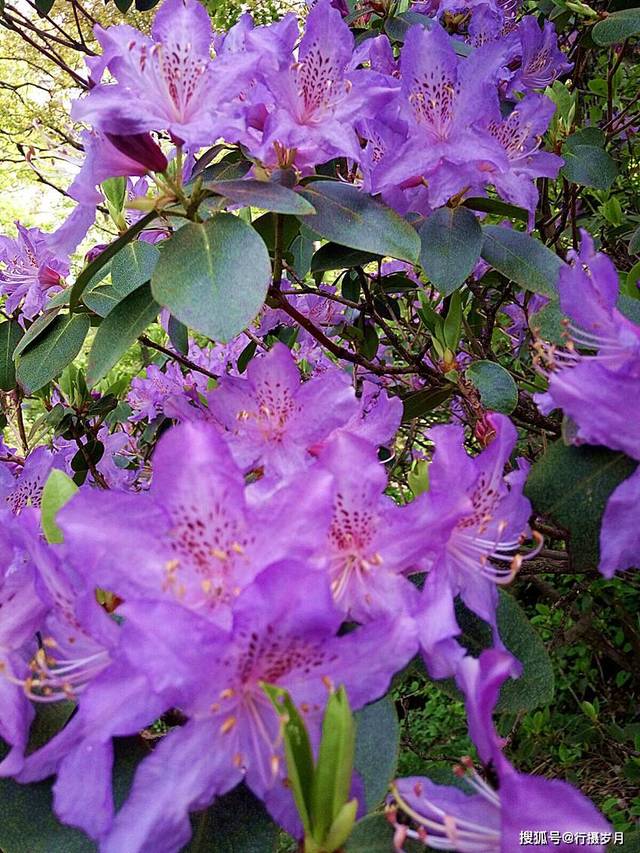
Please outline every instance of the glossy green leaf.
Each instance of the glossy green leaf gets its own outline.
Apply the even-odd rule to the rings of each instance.
[[[569,554],[572,567],[578,570],[596,568],[599,562],[599,538],[602,516],[608,499],[615,488],[635,470],[638,464],[621,453],[594,446],[567,446],[559,439],[550,446],[542,457],[533,465],[527,481],[525,491],[536,511],[555,522],[559,527],[569,532]]]
[[[302,193],[315,208],[316,213],[305,218],[305,224],[324,238],[350,248],[409,261],[416,262],[420,249],[420,239],[414,229],[394,211],[352,185],[334,181],[312,181],[306,185]]]
[[[158,215],[156,211],[151,211],[132,226],[123,234],[110,244],[91,262],[86,266],[78,276],[71,289],[69,303],[72,312],[77,306],[84,291],[97,274],[126,245],[133,241]]]
[[[302,195],[280,184],[271,182],[249,179],[245,180],[232,180],[208,182],[207,189],[236,203],[247,206],[251,206],[278,213],[306,216],[315,212],[313,207]]]
[[[309,738],[303,719],[286,691],[276,686],[263,684],[263,688],[277,712],[281,715],[288,776],[292,792],[305,832],[311,832],[311,810],[313,779],[315,770],[313,755]]]
[[[24,333],[20,325],[15,321],[13,320],[0,323],[0,389],[4,391],[10,391],[14,389],[16,385],[16,378],[14,356],[14,352],[18,344]]]
[[[624,9],[610,13],[603,20],[596,23],[591,31],[592,38],[595,43],[602,46],[606,46],[619,43],[635,35],[640,34],[640,7]]]
[[[563,264],[562,260],[538,240],[525,233],[497,226],[483,226],[484,240],[481,253],[483,258],[495,269],[525,289],[549,296],[555,295],[558,276]]]
[[[325,839],[334,820],[348,800],[353,770],[355,743],[355,730],[353,718],[345,690],[342,686],[330,695],[327,702],[323,719],[322,734],[312,783],[310,816],[314,838],[320,842]]]
[[[567,180],[577,184],[604,190],[609,188],[615,180],[617,173],[617,167],[614,160],[604,149],[605,135],[597,128],[586,128],[580,130],[568,137],[563,146],[562,153],[565,162],[561,172]]]
[[[274,853],[278,848],[279,829],[270,817],[261,801],[257,799],[245,785],[242,784],[223,796],[218,798],[209,809],[190,815],[193,833],[191,840],[184,849],[184,853]]]
[[[90,326],[89,317],[85,314],[66,314],[57,316],[30,348],[21,354],[17,365],[16,376],[21,385],[30,392],[35,392],[59,375],[63,370],[79,353]]]
[[[248,160],[231,158],[227,157],[206,167],[199,173],[202,177],[204,186],[207,187],[210,182],[214,182],[230,180],[238,180],[244,176],[250,169],[252,165]]]
[[[43,490],[41,501],[41,525],[46,538],[49,543],[63,543],[63,534],[56,522],[57,513],[71,498],[78,488],[63,470],[53,469],[48,477]]]
[[[402,420],[405,422],[424,415],[433,410],[449,399],[453,393],[455,389],[453,385],[448,385],[441,388],[428,388],[422,389],[407,396],[403,401],[403,413]]]
[[[103,377],[157,316],[160,308],[151,295],[150,285],[143,285],[120,301],[103,320],[98,329],[88,359],[87,381],[90,386],[94,385]]]
[[[127,244],[114,256],[111,265],[111,281],[114,288],[121,296],[125,296],[132,292],[146,282],[150,281],[153,272],[160,257],[160,252],[156,246],[142,241],[136,241]]]
[[[365,791],[365,804],[369,812],[380,804],[388,790],[388,786],[396,771],[400,740],[400,729],[394,703],[388,695],[368,705],[355,713],[356,729],[355,754],[354,765],[363,782]]]
[[[113,211],[117,213],[122,212],[126,198],[126,179],[123,177],[114,177],[106,180],[101,184],[101,188],[108,204]]]
[[[470,365],[466,372],[466,378],[478,389],[483,406],[487,409],[506,414],[510,414],[516,406],[518,401],[518,392],[516,384],[510,373],[498,363],[486,360],[480,360]]]
[[[161,258],[152,276],[151,287],[154,298],[184,324],[218,341],[228,341],[246,327],[262,307],[271,277],[271,269],[267,249],[263,241],[251,226],[231,214],[219,214],[203,223],[188,223],[165,242]]]
[[[474,213],[464,207],[442,207],[430,214],[421,227],[419,233],[421,241],[420,264],[432,284],[444,295],[449,295],[460,286],[471,272],[479,257],[483,241],[482,230]]]
[[[517,206],[498,199],[483,197],[470,197],[463,200],[463,206],[471,210],[493,214],[499,216],[514,219],[526,223],[528,222],[528,211],[523,208]]]

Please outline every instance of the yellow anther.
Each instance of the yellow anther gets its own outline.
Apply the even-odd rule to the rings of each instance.
[[[223,723],[220,728],[220,733],[225,734],[231,731],[235,726],[238,720],[233,716],[229,716]]]
[[[231,545],[231,550],[240,555],[244,554],[244,549],[241,544],[237,542],[233,542]]]
[[[231,698],[236,694],[233,688],[225,688],[220,692],[219,697],[222,701],[223,700]]]
[[[218,548],[213,548],[210,552],[212,556],[216,557],[218,559],[222,560],[226,560],[228,557],[227,553],[223,550]]]

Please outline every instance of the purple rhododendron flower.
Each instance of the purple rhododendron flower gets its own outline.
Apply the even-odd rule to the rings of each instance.
[[[334,478],[333,511],[327,538],[321,545],[320,559],[327,559],[331,590],[336,604],[348,617],[364,624],[379,616],[394,617],[413,610],[418,590],[403,575],[416,567],[424,546],[424,533],[417,523],[413,505],[401,508],[383,493],[387,483],[386,473],[378,460],[375,446],[346,432],[332,440],[319,459],[320,466],[330,471]]]
[[[49,244],[47,235],[37,228],[26,228],[17,221],[17,238],[12,238],[4,236],[0,238],[0,294],[6,294],[5,311],[10,314],[20,310],[20,317],[30,320],[40,313],[49,297],[64,288],[64,279],[69,273],[68,261],[56,256]]]
[[[269,498],[268,502],[249,502],[243,475],[214,426],[200,423],[178,426],[160,441],[154,456],[154,472],[149,492],[132,494],[82,489],[58,515],[73,562],[99,586],[113,591],[128,601],[139,599],[178,601],[216,623],[228,627],[234,600],[264,567],[284,557],[303,556],[319,545],[330,518],[330,476],[316,476],[311,483],[292,484]]]
[[[542,348],[543,357],[549,367],[549,386],[547,392],[536,395],[536,401],[543,414],[560,407],[576,426],[575,438],[578,442],[605,446],[624,452],[633,459],[640,460],[640,431],[638,427],[640,411],[640,327],[627,318],[616,306],[619,288],[617,271],[608,256],[594,251],[593,240],[583,231],[580,250],[570,254],[571,264],[561,269],[558,286],[562,310],[570,318],[568,347],[562,350],[547,346]],[[640,492],[640,475],[637,470],[611,494],[604,516],[600,537],[601,547],[600,571],[610,578],[616,571],[638,566],[640,562],[640,532],[637,525],[630,524]]]
[[[289,559],[266,569],[236,598],[231,635],[220,635],[203,653],[180,705],[190,722],[168,734],[137,771],[132,790],[103,845],[104,851],[174,851],[186,843],[191,834],[187,811],[200,809],[243,779],[280,823],[300,833],[290,790],[284,779],[286,772],[278,717],[263,689],[264,682],[287,689],[304,716],[314,742],[318,742],[318,727],[330,688],[345,685],[354,709],[383,695],[400,661],[407,662],[417,648],[412,620],[400,617],[389,623],[377,622],[342,637],[336,636],[343,617],[333,606],[326,576]],[[160,621],[153,607],[124,604],[122,613],[140,624],[148,639],[139,648],[143,665],[152,664],[157,632],[187,631],[179,637],[182,648],[197,649],[203,642],[201,625],[184,626],[181,619]],[[209,760],[199,760],[205,751]]]
[[[584,846],[578,841],[563,840],[565,831],[573,838],[578,834],[610,832],[610,827],[591,802],[572,786],[563,781],[521,774],[514,769],[502,752],[504,743],[495,730],[491,716],[502,684],[509,676],[518,677],[521,667],[509,654],[498,650],[483,651],[478,660],[468,656],[460,663],[456,678],[458,685],[465,695],[470,735],[485,766],[492,766],[499,782],[495,788],[466,761],[464,779],[470,789],[470,795],[459,788],[436,784],[425,778],[416,777],[397,780],[392,787],[395,805],[411,819],[416,829],[396,824],[396,849],[401,850],[406,838],[419,840],[429,847],[466,853],[511,853],[521,846],[520,833],[524,830],[543,833],[558,832],[559,842],[547,841],[530,845],[533,850],[544,851],[556,849],[569,853],[576,853]],[[602,853],[606,846],[596,841],[591,848]]]
[[[101,82],[94,86],[86,96],[73,104],[72,115],[77,120],[85,121],[97,130],[126,137],[151,131],[169,131],[174,140],[191,145],[204,145],[221,135],[228,121],[221,106],[234,95],[234,84],[241,79],[245,67],[237,58],[234,63],[217,62],[215,67],[210,55],[212,36],[211,20],[204,7],[194,0],[166,0],[155,17],[150,38],[126,25],[111,27],[107,30],[96,28],[96,37],[103,47],[104,57],[101,70],[108,70],[116,82]],[[99,68],[94,64],[92,74]]]
[[[530,535],[528,522],[532,507],[522,493],[527,471],[524,465],[504,476],[504,468],[514,448],[517,436],[515,428],[506,416],[492,414],[489,419],[496,436],[486,449],[472,459],[463,448],[463,428],[449,425],[433,427],[427,435],[435,442],[435,453],[429,469],[430,491],[420,499],[424,509],[423,523],[429,532],[425,539],[424,567],[428,570],[421,607],[420,638],[427,663],[435,678],[450,674],[452,663],[461,653],[454,637],[460,633],[453,607],[454,599],[459,595],[467,607],[493,627],[495,644],[500,645],[496,621],[497,587],[512,580],[524,557],[515,552]]]
[[[508,94],[544,89],[552,84],[555,79],[571,70],[573,64],[568,61],[558,46],[555,26],[549,21],[545,21],[541,29],[535,16],[526,16],[519,22],[516,33],[520,43],[520,64],[509,84]]]
[[[43,490],[47,479],[53,467],[60,467],[60,463],[46,447],[40,446],[28,455],[20,469],[14,470],[14,479],[4,478],[0,482],[0,497],[4,498],[9,508],[15,515],[19,515],[25,508],[32,507],[39,508]]]

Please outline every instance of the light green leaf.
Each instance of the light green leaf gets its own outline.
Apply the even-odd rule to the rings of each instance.
[[[591,32],[593,40],[597,45],[606,46],[619,43],[631,37],[640,33],[640,7],[624,9],[610,13],[602,20],[595,24]]]
[[[57,512],[67,503],[79,487],[62,470],[53,469],[48,477],[43,490],[41,501],[41,525],[46,538],[49,543],[63,543],[63,533],[56,523]]]

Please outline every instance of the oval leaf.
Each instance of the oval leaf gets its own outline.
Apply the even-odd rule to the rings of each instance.
[[[30,392],[35,392],[59,375],[62,371],[79,353],[90,326],[90,320],[87,314],[67,314],[57,316],[39,338],[36,343],[20,356],[16,374],[21,385]]]
[[[41,526],[46,538],[49,543],[63,543],[63,535],[55,520],[58,512],[71,498],[79,488],[63,470],[53,469],[48,477],[43,490],[41,502]]]
[[[16,385],[16,378],[14,358],[14,352],[18,343],[23,335],[23,331],[20,325],[15,321],[8,321],[0,324],[0,389],[4,391],[10,391],[14,389]]]
[[[123,298],[111,285],[100,285],[83,294],[83,303],[92,311],[101,317],[106,317],[110,312]]]
[[[56,308],[55,310],[46,312],[39,316],[27,330],[20,340],[15,349],[13,355],[14,361],[36,341],[40,336],[56,318],[60,309]]]
[[[564,163],[561,172],[570,182],[598,189],[607,190],[613,183],[617,174],[616,164],[609,154],[601,147],[592,145],[579,144],[569,147],[565,146],[563,150]]]
[[[419,231],[421,241],[420,260],[421,266],[432,283],[442,294],[449,295],[460,286],[471,272],[479,256],[483,241],[482,230],[475,215],[464,207],[451,208],[442,207],[428,216]]]
[[[217,181],[207,183],[207,189],[232,201],[247,206],[251,206],[274,212],[304,216],[314,213],[315,209],[308,201],[299,194],[288,188],[276,183],[248,179],[242,180]]]
[[[123,234],[110,244],[90,263],[81,271],[71,289],[69,302],[72,312],[77,305],[84,291],[97,274],[122,248],[136,238],[141,231],[157,217],[157,211],[151,211],[132,226]]]
[[[599,562],[599,537],[602,518],[606,504],[611,494],[620,483],[633,473],[638,464],[623,454],[600,447],[582,446],[567,446],[561,439],[550,446],[543,456],[533,465],[526,484],[525,493],[539,513],[553,520],[570,534],[569,547],[571,567],[577,570],[596,568]]]
[[[509,372],[499,364],[485,360],[481,360],[470,365],[466,372],[466,377],[476,388],[480,394],[482,403],[488,410],[509,414],[515,409],[518,401],[518,392],[516,384]]]
[[[524,233],[497,226],[485,226],[483,230],[484,238],[481,255],[492,267],[525,289],[549,296],[555,295],[558,276],[563,264],[562,260],[539,241]]]
[[[366,706],[354,714],[356,725],[356,738],[354,766],[363,781],[365,792],[365,803],[368,811],[373,810],[382,800],[387,792],[389,783],[395,775],[398,757],[400,738],[400,730],[395,707],[390,697],[386,696],[381,699]]]
[[[596,44],[603,46],[619,43],[636,34],[640,33],[640,8],[624,9],[610,14],[603,20],[596,23],[591,32],[593,40]]]
[[[391,853],[394,849],[394,829],[383,814],[373,814],[367,816],[358,822],[354,828],[344,847],[345,853]],[[426,847],[418,842],[409,839],[403,843],[402,849],[406,853],[424,853]]]
[[[153,245],[145,242],[135,241],[124,246],[114,257],[111,264],[111,279],[112,285],[121,296],[126,296],[146,282],[150,281],[153,272],[160,256],[159,250]]]
[[[263,305],[271,275],[269,257],[265,244],[252,227],[231,214],[219,214],[203,223],[190,223],[179,230],[165,243],[161,259],[152,275],[151,288],[154,298],[184,324],[218,341],[227,341],[242,331],[255,316]]]
[[[344,246],[384,256],[388,256],[412,262],[416,262],[420,249],[420,239],[414,229],[394,211],[352,185],[333,181],[314,181],[306,185],[303,195],[310,201],[316,210],[316,214],[305,218],[305,224],[323,237]]]
[[[157,316],[160,310],[159,306],[152,297],[150,285],[143,285],[123,299],[109,313],[98,328],[88,360],[87,383],[91,386],[100,380],[114,365],[123,353],[136,341],[138,337]]]

